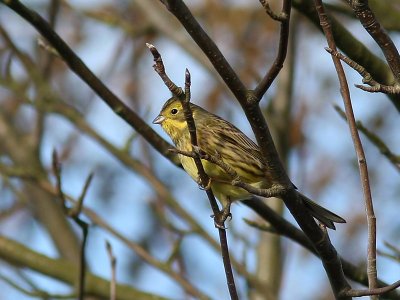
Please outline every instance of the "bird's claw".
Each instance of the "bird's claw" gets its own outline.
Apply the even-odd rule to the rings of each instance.
[[[226,229],[225,225],[224,224],[227,219],[231,220],[232,219],[232,215],[230,211],[230,207],[231,203],[229,201],[226,206],[222,207],[224,208],[216,214],[211,216],[213,219],[214,217],[214,224],[216,228],[221,229]]]
[[[211,184],[212,182],[211,178],[209,178],[207,184],[205,185],[204,186],[200,178],[199,177],[196,181],[198,185],[201,190],[209,190],[211,188]]]

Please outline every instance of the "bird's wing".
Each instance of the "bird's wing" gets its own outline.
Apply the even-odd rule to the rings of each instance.
[[[202,150],[211,155],[218,154],[224,162],[232,166],[242,179],[249,182],[254,182],[256,178],[259,180],[263,177],[264,163],[258,146],[242,132],[232,124],[216,116],[213,118],[208,118],[207,121],[196,125],[199,133],[199,145]]]

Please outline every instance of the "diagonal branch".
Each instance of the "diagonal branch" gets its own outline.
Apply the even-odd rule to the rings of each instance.
[[[163,139],[146,123],[132,110],[125,104],[110,90],[103,83],[84,63],[64,41],[60,37],[51,27],[47,21],[43,19],[40,15],[25,6],[17,0],[6,1],[0,0],[4,4],[14,11],[36,28],[58,53],[73,72],[79,76],[113,111],[130,125],[146,139],[154,148],[173,162],[177,163],[177,158],[167,150],[172,146]]]

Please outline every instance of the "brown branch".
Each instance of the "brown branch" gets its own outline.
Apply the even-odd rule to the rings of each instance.
[[[400,287],[400,279],[392,284],[384,287],[371,289],[365,290],[355,290],[353,289],[346,292],[345,293],[346,296],[357,297],[370,296],[377,295],[381,295],[388,292],[392,291]]]
[[[392,72],[398,83],[400,82],[400,56],[398,51],[395,45],[390,37],[375,17],[366,0],[347,0],[350,6],[353,10],[356,16],[360,21],[363,26],[370,35],[375,41],[381,49]]]
[[[270,69],[258,85],[254,90],[254,93],[259,100],[261,99],[277,76],[282,68],[287,54],[289,36],[291,5],[291,0],[284,0],[281,13],[280,13],[279,17],[275,18],[272,16],[276,15],[270,10],[268,3],[264,0],[259,0],[260,2],[266,10],[267,13],[273,18],[281,22],[280,37],[277,56],[272,65]]]
[[[166,86],[176,97],[181,99],[184,95],[184,94],[183,90],[179,87],[168,77],[166,73],[164,64],[163,63],[162,58],[155,46],[149,43],[146,43],[146,45],[149,49],[153,56],[154,62],[156,63],[152,66],[156,72],[161,78]]]
[[[333,61],[338,77],[342,96],[344,104],[349,127],[358,161],[361,180],[364,197],[367,216],[368,230],[368,247],[367,260],[368,268],[369,289],[373,289],[377,287],[376,252],[376,219],[374,213],[373,205],[369,181],[368,171],[366,159],[362,144],[358,132],[352,107],[351,99],[346,77],[339,58],[333,55],[332,56]],[[326,14],[321,0],[315,0],[316,9],[319,15],[321,27],[322,27],[325,34],[328,45],[333,51],[337,51],[329,20]]]
[[[282,12],[279,14],[274,13],[271,8],[269,4],[266,0],[259,0],[259,1],[264,8],[267,14],[273,19],[280,22],[283,22],[288,19],[288,15],[286,13]]]
[[[371,87],[357,84],[355,84],[356,87],[367,92],[374,93],[381,92],[387,94],[400,94],[400,86],[398,85],[390,86],[379,84],[372,86]]]
[[[354,86],[368,92],[380,92],[388,94],[400,94],[400,86],[398,85],[389,86],[377,82],[372,76],[365,68],[354,61],[348,57],[344,55],[338,51],[335,51],[327,47],[324,49],[331,54],[337,57],[348,65],[360,74],[363,78],[363,83],[371,85],[370,87],[357,84]]]
[[[193,159],[199,174],[200,182],[208,197],[214,216],[214,221],[219,233],[221,251],[229,293],[232,300],[239,300],[236,288],[230,259],[226,233],[224,225],[226,217],[224,217],[223,211],[220,211],[212,190],[209,186],[210,179],[204,169],[199,155],[194,155]],[[149,48],[154,57],[155,65],[153,66],[155,70],[163,80],[170,91],[181,101],[191,141],[192,147],[198,147],[196,129],[192,111],[190,107],[190,100],[191,94],[190,90],[191,82],[191,78],[188,69],[186,69],[185,76],[185,91],[183,95],[182,89],[177,87],[166,74],[164,65],[161,56],[156,48],[150,44],[146,44]]]

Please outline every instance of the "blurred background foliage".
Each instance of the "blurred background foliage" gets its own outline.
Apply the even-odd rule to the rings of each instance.
[[[110,242],[117,261],[116,272],[117,282],[134,288],[137,295],[126,299],[146,299],[144,292],[171,299],[228,298],[224,274],[210,208],[205,196],[184,172],[167,161],[98,98],[92,90],[73,74],[62,60],[43,45],[43,40],[29,24],[2,4],[0,10],[0,247],[12,250],[9,254],[2,253],[0,264],[2,299],[56,298],[74,293],[75,269],[78,264],[81,231],[62,211],[55,189],[55,179],[52,169],[52,152],[56,148],[62,168],[62,189],[70,198],[78,199],[88,174],[95,173],[84,202],[83,219],[90,224],[86,254],[88,272],[107,280],[111,278],[110,260],[105,247],[105,240]],[[333,243],[342,257],[365,269],[366,253],[366,221],[356,157],[346,123],[333,107],[342,105],[337,78],[330,56],[324,49],[327,41],[301,8],[307,1],[294,1],[291,29],[290,50],[284,69],[262,101],[267,119],[292,180],[301,191],[345,218],[348,222],[330,234]],[[118,1],[35,1],[26,3],[50,22],[57,32],[108,87],[149,124],[158,113],[169,92],[152,68],[152,58],[144,43],[154,43],[162,54],[170,78],[183,85],[185,67],[192,72],[192,97],[194,102],[231,121],[251,137],[251,130],[239,106],[200,50],[181,26],[158,0]],[[228,224],[229,244],[234,263],[240,299],[332,299],[330,287],[319,260],[295,243],[249,226],[242,219],[259,220],[244,204],[232,207],[233,219]],[[186,1],[193,13],[247,85],[254,88],[276,56],[280,24],[268,17],[258,1],[208,1]],[[363,135],[372,186],[378,230],[378,248],[382,254],[378,260],[378,275],[388,282],[399,279],[400,224],[398,216],[399,165],[389,161],[370,140]],[[398,111],[386,95],[367,93],[353,87],[362,80],[355,71],[346,67],[356,117],[369,130],[374,133],[395,153],[400,153]],[[377,56],[384,57],[343,1],[327,1],[327,8],[346,29]],[[369,4],[396,43],[398,41],[400,1],[374,1]],[[35,255],[40,253],[56,262],[65,263],[72,268],[64,276],[30,265],[20,265],[11,241],[22,243],[21,254],[40,260]],[[288,219],[293,220],[282,208],[280,201],[266,200]],[[102,282],[97,285],[97,298],[107,298],[107,291],[100,293]],[[273,11],[279,11],[281,3],[270,0]],[[266,285],[258,290],[253,283],[257,281]],[[160,128],[153,126],[160,135],[167,138]]]

